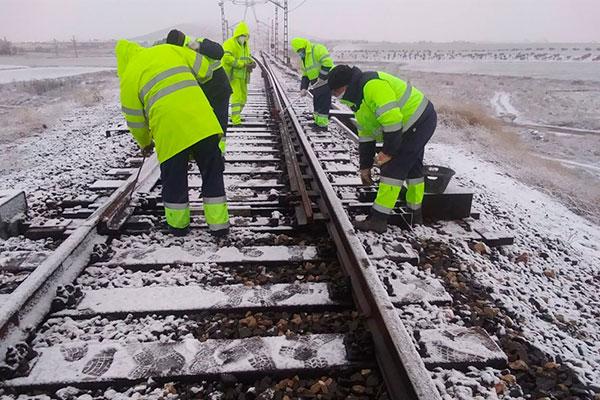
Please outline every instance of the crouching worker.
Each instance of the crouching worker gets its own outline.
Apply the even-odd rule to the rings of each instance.
[[[222,130],[209,102],[197,82],[206,73],[201,64],[202,56],[189,48],[163,44],[147,48],[125,40],[119,40],[116,46],[117,70],[120,81],[120,92],[122,108],[129,129],[144,153],[150,153],[154,143],[161,170],[162,193],[167,225],[174,234],[185,235],[189,229],[190,213],[188,194],[187,167],[190,156],[196,160],[202,176],[202,188],[205,218],[211,232],[215,235],[225,235],[229,229],[229,219],[223,179],[223,161],[219,147]]]
[[[224,155],[226,148],[226,144],[225,140],[228,124],[228,114],[229,102],[232,91],[230,83],[221,62],[224,52],[223,48],[220,44],[205,38],[193,38],[186,35],[182,32],[174,29],[169,32],[165,43],[188,47],[202,55],[202,63],[207,65],[205,76],[199,80],[200,85],[214,111],[223,131],[219,147]]]
[[[351,107],[355,114],[359,137],[360,174],[363,185],[372,186],[371,172],[374,162],[380,167],[380,181],[376,198],[369,216],[366,220],[354,224],[357,229],[382,233],[386,231],[389,216],[392,212],[404,183],[407,187],[406,203],[413,213],[413,223],[422,224],[422,213],[421,209],[424,193],[423,159],[425,146],[433,135],[437,122],[437,116],[433,104],[416,88],[407,82],[384,72],[364,72],[356,67],[352,68],[346,65],[339,65],[331,70],[328,81],[333,94],[340,98],[342,102]],[[377,143],[383,143],[383,149],[375,156]]]

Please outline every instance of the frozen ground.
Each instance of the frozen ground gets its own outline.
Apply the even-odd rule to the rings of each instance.
[[[78,77],[0,85],[0,89],[5,107],[0,107],[0,189],[21,189],[27,193],[31,216],[47,218],[52,217],[52,210],[62,198],[90,193],[86,187],[102,176],[109,168],[122,165],[124,159],[134,154],[135,147],[129,135],[106,137],[105,131],[108,127],[123,123],[119,110],[117,78],[111,73],[97,73]]]

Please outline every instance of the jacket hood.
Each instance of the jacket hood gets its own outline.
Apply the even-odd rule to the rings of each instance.
[[[294,52],[297,52],[302,49],[306,48],[310,45],[310,41],[304,38],[296,37],[291,40],[291,45]]]
[[[121,79],[129,63],[133,58],[137,54],[144,48],[136,43],[125,40],[119,40],[115,47],[115,53],[117,61],[117,74]]]
[[[247,24],[243,21],[242,21],[235,28],[233,37],[236,38],[243,35],[250,36],[249,32],[249,28]]]
[[[356,66],[352,68],[352,73],[351,78],[345,93],[341,100],[346,103],[347,106],[350,102],[352,107],[358,107],[362,103],[363,97],[363,88],[366,82],[364,80],[365,77],[370,77],[371,73],[364,73]]]

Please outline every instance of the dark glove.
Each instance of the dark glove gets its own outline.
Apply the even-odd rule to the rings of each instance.
[[[360,176],[363,186],[372,186],[373,182],[371,174],[371,168],[367,168],[369,169],[361,169],[360,172]]]
[[[152,141],[149,145],[141,149],[142,156],[146,157],[150,156],[153,152],[154,148],[154,144]]]

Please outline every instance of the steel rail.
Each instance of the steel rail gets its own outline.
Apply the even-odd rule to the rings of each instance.
[[[273,88],[272,83],[268,78],[268,75],[264,73],[265,67],[257,58],[255,60],[262,70],[265,81],[265,86],[267,90],[267,96],[271,97],[271,100],[276,109],[274,113],[273,117],[280,120],[281,130],[281,137],[284,157],[287,169],[290,186],[291,191],[296,193],[300,197],[302,216],[297,215],[298,225],[304,225],[307,223],[312,223],[314,219],[313,205],[304,180],[304,175],[300,167],[297,153],[293,142],[288,119],[283,117],[291,104],[284,105],[282,99],[277,95],[277,91]]]
[[[442,400],[412,340],[390,299],[377,274],[376,268],[371,262],[342,205],[319,162],[298,119],[293,110],[282,86],[275,74],[268,66],[266,60],[260,65],[283,104],[287,108],[286,117],[296,133],[320,189],[321,194],[322,210],[327,213],[328,221],[327,226],[336,246],[341,263],[351,280],[353,293],[356,299],[358,308],[365,317],[373,337],[377,359],[391,399]]]
[[[8,348],[26,339],[30,330],[35,328],[46,316],[50,312],[52,300],[56,295],[56,288],[72,283],[87,264],[96,244],[104,243],[107,237],[100,234],[97,228],[109,216],[113,214],[115,209],[120,209],[124,206],[123,199],[127,199],[136,187],[135,182],[136,178],[133,174],[117,189],[110,196],[104,204],[100,207],[57,247],[50,256],[41,263],[15,290],[0,307],[0,370],[7,367],[4,357]],[[138,188],[142,187],[146,188],[155,184],[158,178],[157,172],[159,165],[157,159],[155,155],[146,159],[141,169]]]

